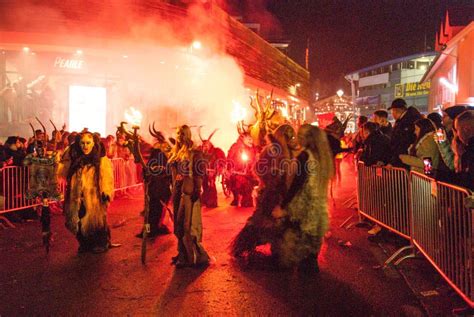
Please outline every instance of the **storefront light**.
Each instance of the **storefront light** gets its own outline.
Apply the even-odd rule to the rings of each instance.
[[[458,92],[458,88],[457,85],[450,82],[445,78],[443,77],[442,76],[439,80],[440,83],[444,86],[449,89],[453,92],[456,93]]]

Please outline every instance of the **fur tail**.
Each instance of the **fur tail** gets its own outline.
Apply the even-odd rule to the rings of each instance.
[[[259,230],[252,224],[248,222],[245,226],[233,240],[230,246],[231,250],[231,254],[236,257],[242,256],[246,253],[254,251],[259,243],[259,235],[260,237]]]

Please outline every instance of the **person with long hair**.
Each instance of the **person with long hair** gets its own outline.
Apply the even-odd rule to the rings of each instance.
[[[66,219],[66,226],[76,237],[79,243],[79,253],[88,252],[101,253],[107,251],[110,246],[110,232],[107,222],[107,208],[113,198],[114,184],[112,165],[109,159],[105,156],[105,152],[98,136],[89,132],[83,132],[77,136],[76,140],[66,151],[63,155],[58,167],[58,173],[60,177],[66,180],[66,193],[64,203],[64,212]]]
[[[408,149],[408,154],[403,154],[399,155],[402,162],[410,167],[411,170],[423,173],[424,171],[424,158],[430,158],[432,167],[434,173],[440,170],[448,170],[441,157],[440,151],[435,141],[434,136],[436,128],[433,122],[430,119],[424,118],[415,121],[415,133],[416,137],[415,141]]]
[[[285,218],[285,227],[279,248],[280,256],[279,262],[283,267],[290,268],[297,266],[305,272],[319,272],[317,259],[329,222],[327,206],[328,194],[328,186],[335,173],[333,156],[331,152],[326,133],[319,128],[305,123],[298,131],[298,142],[303,149],[297,158],[297,168],[288,191],[281,204],[281,208],[275,208],[273,215],[277,218]]]
[[[178,240],[178,255],[172,259],[177,268],[190,267],[195,267],[208,265],[210,259],[206,251],[202,245],[202,220],[200,199],[203,175],[205,174],[206,163],[201,152],[194,147],[190,126],[183,125],[177,128],[177,136],[176,143],[170,154],[168,162],[171,166],[172,178],[172,186],[174,217],[174,233]]]

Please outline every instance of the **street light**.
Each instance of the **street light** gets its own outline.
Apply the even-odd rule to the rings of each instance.
[[[202,47],[202,43],[199,41],[195,40],[194,42],[193,40],[192,47],[193,49],[200,50]]]

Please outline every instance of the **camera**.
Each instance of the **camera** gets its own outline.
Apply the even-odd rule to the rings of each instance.
[[[432,162],[432,161],[430,157],[425,157],[423,158],[424,168],[424,174],[427,175],[433,175]]]

